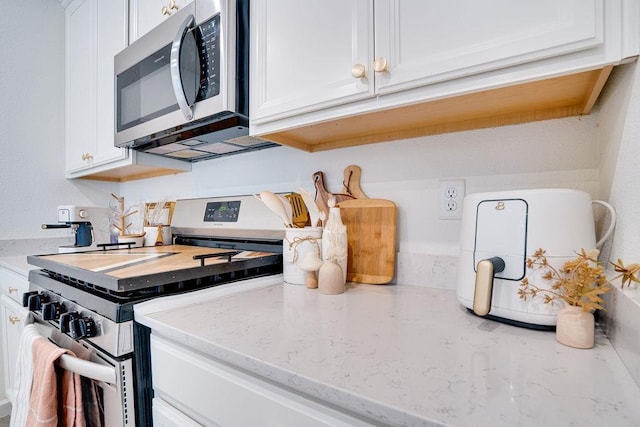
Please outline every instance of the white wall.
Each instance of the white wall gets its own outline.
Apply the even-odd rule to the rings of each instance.
[[[607,196],[617,210],[618,220],[614,237],[611,243],[610,260],[622,259],[626,264],[640,262],[640,192],[638,188],[640,181],[640,170],[637,163],[640,158],[640,68],[636,62],[615,69],[600,100],[601,109],[598,133],[600,144],[600,181],[601,193]],[[604,329],[627,367],[636,380],[640,385],[640,290],[636,287],[628,288],[624,291],[619,290],[619,280],[607,299],[607,311],[604,318]],[[609,278],[616,274],[610,270]]]
[[[313,192],[312,174],[319,170],[324,171],[329,191],[338,192],[342,186],[344,168],[352,163],[362,167],[362,188],[369,197],[390,199],[398,205],[399,263],[432,264],[438,261],[432,255],[457,256],[460,221],[439,220],[437,216],[437,191],[439,179],[457,177],[466,178],[467,193],[510,189],[544,187],[567,187],[585,190],[598,198],[598,171],[597,114],[582,118],[571,118],[489,129],[449,134],[314,153],[307,153],[294,149],[282,147],[194,164],[192,173],[124,183],[120,189],[127,199],[151,201],[167,198],[225,195],[256,193],[262,190],[293,191],[300,185]],[[402,277],[397,281],[441,287],[455,287],[455,264],[449,266],[447,283],[428,283],[434,278],[429,275]]]
[[[2,61],[0,74],[0,255],[11,255],[10,249],[15,247],[15,239],[30,239],[69,235],[69,231],[45,231],[40,228],[42,223],[55,221],[57,204],[103,204],[107,202],[111,189],[117,190],[117,185],[84,181],[70,181],[65,179],[65,148],[64,109],[65,83],[64,10],[56,0],[31,0],[15,1],[1,0],[0,5],[0,57]]]

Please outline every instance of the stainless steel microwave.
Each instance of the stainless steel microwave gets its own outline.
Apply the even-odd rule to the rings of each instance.
[[[249,104],[249,0],[196,0],[183,7],[158,26],[116,55],[114,59],[115,85],[115,145],[188,161],[198,161],[273,146],[270,142],[248,136]]]

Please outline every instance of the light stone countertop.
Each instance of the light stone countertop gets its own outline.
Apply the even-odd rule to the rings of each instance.
[[[299,392],[365,416],[380,424],[403,425],[486,425],[523,426],[608,425],[623,426],[640,425],[640,389],[629,374],[606,337],[597,328],[596,347],[589,350],[572,349],[556,342],[554,333],[529,330],[480,318],[469,313],[459,304],[453,291],[413,286],[392,286],[350,285],[345,294],[328,296],[301,286],[283,284],[280,276],[221,286],[180,296],[155,299],[135,306],[136,320],[152,328],[152,333],[161,335]]]
[[[35,266],[27,264],[27,256],[10,256],[8,257],[0,257],[0,267],[10,270],[18,274],[27,278],[30,270],[40,268]]]

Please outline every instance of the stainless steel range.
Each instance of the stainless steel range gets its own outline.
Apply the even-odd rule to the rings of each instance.
[[[84,364],[78,368],[81,375],[93,379],[100,389],[100,398],[104,407],[104,426],[152,425],[151,408],[152,389],[149,350],[149,329],[134,322],[133,305],[152,298],[183,293],[226,283],[282,273],[282,243],[284,228],[280,220],[254,196],[225,197],[177,200],[172,225],[173,245],[126,249],[111,249],[109,244],[101,245],[101,250],[77,253],[28,256],[28,262],[42,269],[29,272],[30,288],[23,302],[35,316],[40,328],[45,327],[51,331],[50,337],[57,336],[81,345],[90,352],[92,364]]]

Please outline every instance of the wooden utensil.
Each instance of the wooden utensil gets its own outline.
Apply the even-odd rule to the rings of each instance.
[[[280,217],[286,227],[291,227],[290,219],[284,206],[281,199],[275,194],[269,191],[262,191],[259,195],[259,199],[273,212]]]
[[[354,199],[341,201],[339,205],[342,221],[347,226],[348,253],[347,272],[347,281],[370,284],[387,284],[394,278],[395,266],[396,218],[397,214],[395,205],[392,201],[380,199]]]
[[[309,217],[307,209],[301,195],[296,193],[292,193],[285,196],[289,202],[292,208],[292,222],[295,227],[302,228],[309,224]]]
[[[350,165],[345,168],[344,173],[344,177],[343,184],[342,193],[350,195],[357,199],[368,198],[366,194],[362,191],[360,183],[361,179],[361,174],[362,172],[360,167],[356,165]]]
[[[321,218],[321,213],[315,201],[309,192],[309,191],[299,186],[298,190],[303,200],[308,212],[310,219],[310,225],[314,227],[323,226],[320,224]]]
[[[329,209],[328,200],[332,197],[336,197],[336,202],[353,199],[353,196],[346,194],[336,194],[330,193],[327,189],[325,184],[324,173],[321,171],[316,171],[312,176],[312,177],[316,191],[315,201],[319,209],[325,214],[325,218],[328,218],[329,214]]]

